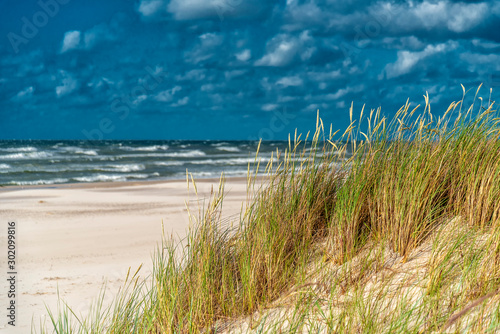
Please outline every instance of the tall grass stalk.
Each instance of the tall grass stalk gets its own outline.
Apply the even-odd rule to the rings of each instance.
[[[147,333],[188,333],[233,331],[282,332],[323,332],[356,333],[457,331],[492,332],[500,330],[500,150],[500,129],[494,102],[464,110],[463,101],[451,104],[442,117],[433,116],[426,94],[426,106],[412,108],[408,102],[389,120],[383,117],[380,109],[371,111],[367,117],[353,120],[350,108],[351,124],[339,138],[333,133],[326,134],[322,121],[318,116],[315,134],[290,138],[287,149],[277,152],[269,162],[264,176],[258,175],[260,161],[257,153],[253,170],[249,165],[248,198],[239,220],[223,225],[224,177],[206,205],[196,213],[190,210],[191,227],[182,249],[172,240],[166,240],[154,259],[153,281],[146,294],[129,293],[105,318],[106,327],[91,327],[84,321],[76,332]],[[71,317],[62,311],[52,324],[62,330]],[[102,317],[96,313],[90,323],[101,323]],[[190,182],[196,192],[196,184],[192,178]]]

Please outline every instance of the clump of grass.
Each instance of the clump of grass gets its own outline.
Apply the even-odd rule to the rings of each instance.
[[[352,333],[459,331],[484,332],[498,330],[500,325],[499,289],[500,283],[500,129],[494,103],[490,102],[477,113],[473,105],[462,114],[463,100],[452,104],[442,117],[435,117],[430,110],[429,99],[426,95],[426,105],[422,113],[406,103],[390,122],[383,117],[380,110],[372,110],[366,120],[366,133],[362,132],[351,117],[351,125],[337,141],[332,131],[327,135],[319,118],[312,139],[295,135],[283,152],[278,151],[268,164],[261,188],[254,189],[258,174],[249,172],[249,201],[234,227],[223,224],[224,179],[200,214],[190,214],[193,224],[186,241],[188,246],[179,250],[171,239],[156,254],[152,283],[146,295],[134,294],[122,303],[127,311],[116,308],[103,320],[98,316],[93,320],[107,324],[96,332],[187,333],[230,331],[249,321],[245,331],[276,332],[328,331]],[[68,317],[63,313],[53,326],[58,330]],[[254,171],[260,170],[257,157]]]

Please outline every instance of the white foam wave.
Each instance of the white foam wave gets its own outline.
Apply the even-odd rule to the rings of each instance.
[[[7,164],[2,164],[4,163],[0,164],[0,169],[6,169],[11,168],[11,166]]]
[[[154,145],[152,146],[136,147],[124,146],[119,148],[126,151],[151,151],[151,152],[155,151],[164,150],[168,150],[169,146],[167,145]]]
[[[93,156],[97,156],[98,154],[96,150],[89,149],[85,149],[78,147],[73,147],[70,146],[66,147],[61,147],[60,150],[73,153],[76,154],[80,154]]]
[[[8,184],[10,184],[23,186],[26,185],[47,185],[54,184],[65,183],[69,181],[68,179],[62,178],[59,178],[55,179],[42,180],[30,181],[13,181]]]
[[[9,152],[34,152],[38,150],[34,147],[28,146],[26,147],[19,147],[5,148],[1,148],[0,151]]]
[[[127,172],[140,171],[145,169],[146,168],[144,165],[140,164],[130,164],[126,165],[108,165],[105,167],[95,168],[104,171],[110,171]]]
[[[217,149],[217,150],[229,152],[238,152],[242,151],[240,149],[236,147],[220,146],[215,148]]]
[[[206,156],[206,153],[203,152],[199,150],[191,150],[193,151],[183,152],[178,152],[165,154],[166,157],[188,157],[186,158],[193,157],[197,157]]]
[[[133,157],[135,158],[160,157],[185,158],[189,158],[206,156],[207,155],[203,152],[199,150],[194,150],[190,151],[184,152],[160,153],[140,154],[133,154],[122,156],[118,156],[117,158],[126,158]]]
[[[137,174],[115,175],[97,174],[97,175],[81,177],[75,177],[71,179],[80,182],[112,182],[127,181],[127,179],[145,179],[149,177],[149,175],[147,174]]]
[[[48,152],[32,152],[28,153],[17,153],[0,156],[0,159],[7,159],[11,160],[18,159],[36,159],[52,157],[53,155],[52,153]]]
[[[161,166],[181,166],[185,163],[184,162],[174,161],[169,161],[165,162],[155,162],[154,165]]]
[[[220,177],[222,173],[227,176],[246,176],[247,174],[247,170],[236,170],[232,171],[223,171],[225,172],[218,171],[214,171],[210,172],[206,171],[194,172],[189,172],[193,177],[208,178],[218,178]],[[185,174],[178,173],[174,176],[178,177],[185,176]]]
[[[94,150],[79,150],[74,152],[77,154],[81,154],[86,155],[96,156],[99,154]]]
[[[255,162],[255,158],[234,158],[230,159],[218,160],[209,159],[193,161],[189,162],[192,164],[201,165],[241,165],[245,164],[246,165],[249,163],[253,163]],[[270,160],[270,158],[259,158],[261,162],[265,162]]]

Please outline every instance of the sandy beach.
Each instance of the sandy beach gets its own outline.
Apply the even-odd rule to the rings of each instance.
[[[46,306],[53,310],[57,310],[58,294],[77,313],[87,314],[90,305],[106,282],[106,303],[110,301],[122,285],[129,269],[133,272],[142,264],[141,277],[149,276],[152,266],[151,257],[162,238],[162,221],[166,235],[172,235],[178,240],[185,237],[189,224],[189,219],[185,204],[187,200],[194,209],[198,203],[191,187],[190,196],[185,181],[72,184],[53,186],[10,187],[0,188],[0,211],[2,219],[0,234],[1,249],[6,250],[7,221],[16,221],[16,268],[17,272],[16,293],[16,329],[12,330],[3,314],[0,323],[0,333],[29,333],[32,321],[38,331],[40,321],[48,322]],[[233,178],[226,182],[227,197],[224,203],[223,217],[238,214],[246,197],[246,178]],[[4,292],[8,290],[6,278],[6,256],[1,256],[0,261],[2,276],[0,307],[5,310],[7,303]],[[197,180],[199,198],[208,198],[211,187],[218,188],[218,180]]]

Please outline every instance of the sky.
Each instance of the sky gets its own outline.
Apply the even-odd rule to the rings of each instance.
[[[450,103],[462,99],[462,83],[472,97],[480,83],[485,100],[500,89],[500,1],[416,1],[288,0],[284,1],[238,0],[1,0],[0,8],[0,139],[178,139],[201,140],[282,140],[297,129],[304,133],[314,128],[318,111],[325,124],[332,124],[333,129],[345,129],[349,122],[349,109],[352,102],[355,116],[365,104],[365,111],[381,107],[383,114],[390,118],[408,99],[413,106],[425,103],[423,96],[428,91],[433,114],[442,114]]]

